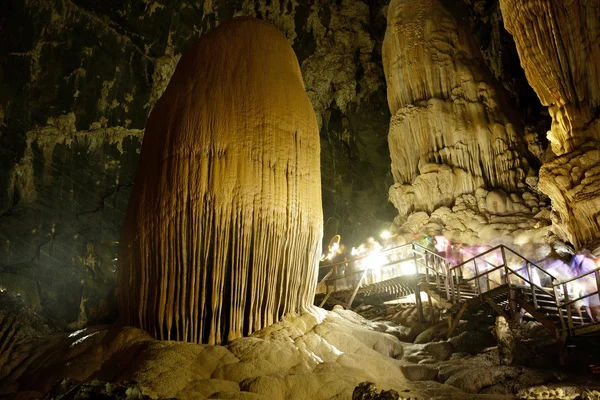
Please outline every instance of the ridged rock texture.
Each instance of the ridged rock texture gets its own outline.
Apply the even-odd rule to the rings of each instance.
[[[253,16],[273,23],[287,38],[300,62],[307,94],[312,103],[320,125],[322,186],[325,245],[334,234],[340,234],[348,246],[358,245],[366,236],[378,234],[397,214],[386,196],[392,181],[389,171],[390,161],[387,142],[389,121],[381,56],[387,0],[265,0],[145,2],[126,0],[115,2],[44,0],[33,2],[10,0],[0,2],[0,23],[3,33],[0,45],[0,285],[13,294],[19,293],[35,310],[61,326],[81,327],[87,323],[113,322],[116,308],[104,299],[113,297],[117,265],[118,243],[138,163],[141,144],[150,111],[167,86],[180,57],[194,42],[234,16]]]
[[[543,105],[548,106],[552,119],[552,126],[548,136],[555,158],[545,163],[540,171],[539,189],[551,198],[553,207],[559,217],[554,220],[557,233],[577,247],[597,248],[600,244],[600,150],[600,125],[599,121],[600,89],[600,0],[567,1],[557,0],[500,0],[506,28],[514,37],[522,65],[530,84],[535,90]]]
[[[390,198],[400,213],[396,221],[407,229],[419,232],[425,229],[434,233],[445,233],[468,242],[484,241],[532,227],[539,202],[536,196],[526,189],[525,180],[530,170],[524,138],[524,128],[503,89],[488,70],[471,34],[439,0],[393,0],[389,5],[387,28],[383,46],[383,60],[387,84],[388,103],[392,115],[388,137],[395,185],[390,189]]]
[[[293,50],[283,35],[273,26],[253,18],[239,18],[226,23],[203,37],[182,57],[166,90],[152,111],[146,129],[139,167],[121,240],[119,289],[123,322],[143,328],[157,338],[218,344],[246,335],[276,322],[285,314],[300,311],[312,304],[321,249],[323,216],[321,203],[319,134],[315,115],[305,91],[299,66]]]

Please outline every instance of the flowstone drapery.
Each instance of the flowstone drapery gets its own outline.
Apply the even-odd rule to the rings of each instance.
[[[600,18],[600,0],[574,1],[550,0],[501,0],[500,4],[506,28],[514,37],[522,66],[529,82],[544,105],[548,106],[552,119],[552,126],[547,135],[556,157],[544,164],[540,170],[539,188],[551,198],[553,208],[559,217],[554,220],[554,229],[563,239],[569,241],[578,248],[586,247],[600,253],[600,115]]]
[[[539,199],[525,186],[525,179],[532,171],[526,158],[527,151],[523,126],[501,85],[491,75],[470,32],[440,0],[392,0],[388,9],[387,28],[383,45],[383,61],[387,85],[388,102],[392,115],[388,137],[395,184],[389,190],[390,199],[399,211],[397,221],[402,229],[416,232],[441,233],[468,243],[490,242],[507,236],[506,241],[510,243],[515,232],[531,229],[535,223],[533,216],[539,212]]]
[[[306,94],[295,54],[284,36],[269,24],[251,18],[239,18],[224,24],[211,33],[203,36],[181,59],[167,89],[152,111],[146,129],[139,167],[121,241],[119,282],[121,315],[124,323],[141,327],[158,338],[215,344],[243,336],[276,322],[286,313],[300,311],[312,303],[322,236],[322,217],[318,127],[312,107]]]

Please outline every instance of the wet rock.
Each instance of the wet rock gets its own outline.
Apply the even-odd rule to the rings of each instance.
[[[396,337],[403,342],[413,342],[416,337],[414,330],[408,327],[402,326],[390,326],[386,328],[385,333],[391,334]]]
[[[533,400],[534,399],[555,399],[572,400],[580,397],[582,391],[578,387],[570,386],[548,386],[542,385],[540,386],[532,387],[519,391],[517,395],[519,399]]]
[[[461,369],[444,381],[444,383],[458,388],[468,393],[477,393],[484,387],[493,385],[508,378],[513,378],[518,376],[519,372],[517,369],[508,367],[492,367],[488,366],[487,368],[482,367]]]
[[[438,368],[428,365],[421,365],[404,365],[400,367],[401,370],[405,378],[411,381],[420,381],[435,380],[438,374]]]
[[[584,400],[600,400],[600,392],[596,390],[586,390],[581,394],[581,398]]]
[[[152,397],[142,394],[142,388],[140,384],[135,382],[108,383],[97,380],[93,380],[81,383],[70,379],[64,379],[56,384],[52,389],[41,398],[43,400],[66,400],[101,399],[126,400],[150,400]]]
[[[352,396],[352,400],[416,400],[416,398],[410,397],[402,397],[397,391],[393,390],[383,390],[379,391],[374,383],[368,382],[361,382],[354,390]]]
[[[448,321],[440,321],[432,326],[431,326],[421,333],[415,338],[414,343],[419,344],[428,343],[434,340],[444,339],[448,331]]]
[[[454,347],[456,352],[475,354],[482,352],[485,348],[496,345],[496,338],[488,331],[474,330],[473,331],[469,330],[464,332],[459,335],[448,340]]]
[[[424,348],[425,351],[430,354],[434,357],[436,361],[443,361],[447,360],[451,356],[454,351],[454,346],[449,342],[434,342],[432,343],[428,343]]]

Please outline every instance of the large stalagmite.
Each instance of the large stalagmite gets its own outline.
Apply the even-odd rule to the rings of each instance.
[[[487,240],[522,229],[528,229],[536,221],[531,217],[538,211],[539,201],[525,186],[525,179],[530,170],[527,159],[522,125],[501,87],[490,74],[470,33],[439,0],[391,0],[388,11],[388,23],[383,47],[384,65],[388,91],[388,101],[392,117],[390,124],[389,141],[395,185],[390,190],[390,199],[399,211],[399,223],[407,222],[413,230],[440,231],[465,241]]]
[[[150,115],[144,138],[139,168],[121,241],[120,292],[121,312],[124,323],[141,327],[158,338],[213,343],[219,343],[245,335],[278,321],[286,313],[300,311],[312,303],[322,234],[322,217],[318,130],[315,115],[306,94],[297,60],[285,37],[273,27],[256,19],[242,18],[233,20],[204,36],[182,57],[167,88]]]
[[[548,106],[552,119],[552,128],[547,134],[556,157],[545,164],[540,171],[540,189],[551,198],[553,207],[561,218],[554,220],[557,233],[577,247],[600,247],[600,84],[600,0],[565,1],[561,0],[500,0],[501,8],[506,28],[514,37],[519,55],[528,80],[543,104]]]

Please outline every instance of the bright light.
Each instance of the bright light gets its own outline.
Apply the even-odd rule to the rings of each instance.
[[[534,283],[536,285],[541,287],[541,280],[537,271],[537,269],[533,268],[532,269],[532,283]]]
[[[351,255],[354,256],[359,256],[365,253],[366,252],[366,248],[364,244],[362,244],[357,248],[353,247],[351,251]]]
[[[414,260],[409,260],[411,261],[407,261],[400,264],[400,269],[402,273],[402,275],[412,275],[417,273],[417,269]]]
[[[340,243],[341,239],[340,235],[335,235],[331,240],[328,247],[328,254],[322,256],[320,260],[321,262],[327,260],[331,261],[334,258],[339,254],[343,253],[342,252]]]
[[[71,348],[81,343],[87,339],[99,333],[99,331],[96,331],[96,332],[89,334],[81,338],[74,341],[69,347]]]
[[[378,269],[382,266],[388,263],[388,259],[384,255],[379,252],[374,253],[370,254],[360,262],[366,268],[374,269]]]
[[[392,237],[392,234],[388,231],[387,230],[382,232],[381,231],[380,237],[383,239],[388,239]]]
[[[78,330],[70,334],[68,337],[74,337],[84,332],[87,328],[83,328],[85,329]]]

